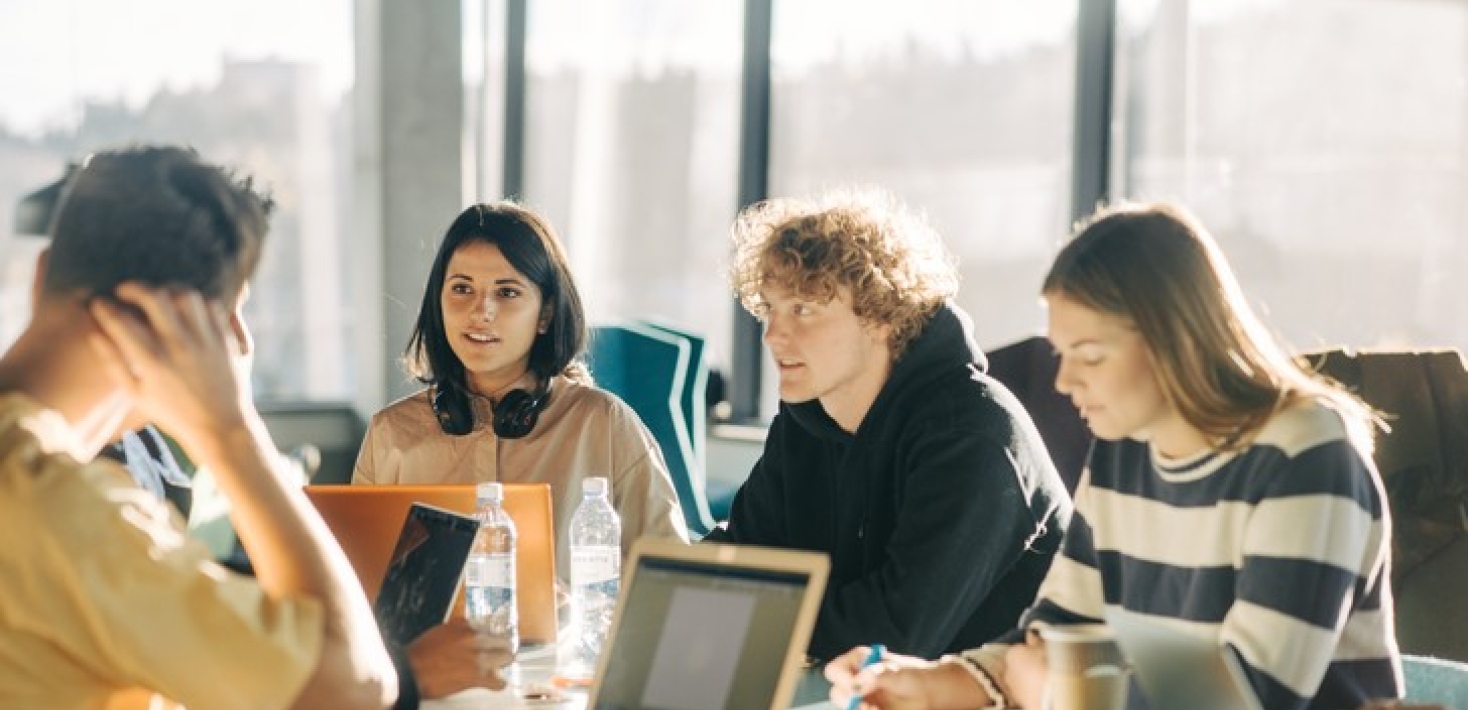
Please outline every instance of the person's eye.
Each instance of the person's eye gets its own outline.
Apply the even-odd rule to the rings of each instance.
[[[450,289],[451,293],[459,295],[467,295],[472,293],[472,289],[468,284],[461,282],[458,282],[451,284]]]
[[[522,290],[512,287],[503,287],[498,290],[498,295],[500,298],[509,299],[519,298],[522,294]]]
[[[797,303],[792,306],[792,313],[798,316],[806,316],[814,313],[814,309],[810,304],[804,303]]]

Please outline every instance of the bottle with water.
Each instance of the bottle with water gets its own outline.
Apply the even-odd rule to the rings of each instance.
[[[512,656],[518,651],[519,642],[516,591],[515,551],[517,534],[513,521],[503,508],[503,485],[497,482],[480,483],[476,490],[476,513],[480,526],[473,543],[465,571],[465,590],[468,621],[480,636],[479,647],[485,651],[506,649]]]
[[[609,480],[604,477],[589,477],[582,480],[583,499],[570,521],[570,539],[572,602],[576,630],[572,667],[581,673],[591,675],[595,673],[598,657],[605,644],[618,594],[621,556],[621,522],[609,499]]]

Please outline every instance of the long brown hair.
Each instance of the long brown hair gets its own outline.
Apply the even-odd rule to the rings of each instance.
[[[1349,393],[1299,366],[1278,344],[1253,313],[1217,243],[1196,218],[1178,205],[1160,204],[1125,204],[1101,210],[1078,227],[1078,235],[1059,252],[1044,282],[1042,294],[1063,296],[1094,310],[1127,319],[1138,329],[1151,353],[1159,386],[1183,419],[1224,450],[1241,446],[1275,413],[1296,400],[1313,397],[1327,401],[1342,414],[1354,439],[1369,451],[1372,423],[1381,424],[1366,405]]]

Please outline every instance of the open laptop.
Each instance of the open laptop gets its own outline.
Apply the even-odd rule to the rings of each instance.
[[[586,707],[590,710],[747,710],[785,710],[796,686],[829,571],[827,556],[819,553],[706,543],[689,546],[673,541],[643,538],[635,545],[624,567],[617,608]]]
[[[473,513],[475,505],[475,486],[467,484],[448,485],[309,485],[303,488],[347,555],[370,601],[375,602],[397,540],[412,503],[421,503],[461,513]],[[550,486],[546,484],[504,484],[504,507],[517,527],[516,576],[521,645],[531,647],[556,642],[557,634],[555,583],[555,545]],[[460,594],[455,613],[463,614],[463,600]]]
[[[1106,610],[1106,622],[1115,633],[1116,640],[1146,698],[1149,710],[1263,710],[1234,652],[1214,640],[1190,635],[1147,616],[1113,607]],[[1131,707],[1141,706],[1128,702]]]

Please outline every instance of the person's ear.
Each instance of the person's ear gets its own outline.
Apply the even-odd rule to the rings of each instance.
[[[865,328],[872,339],[885,345],[890,348],[892,344],[893,327],[891,323],[869,322],[865,323]]]
[[[245,325],[245,299],[241,298],[229,312],[229,328],[235,335],[235,342],[239,344],[239,354],[246,356],[254,355],[255,349],[255,337],[250,334],[250,326]]]
[[[37,257],[34,277],[31,292],[31,308],[33,319],[37,308],[41,300],[49,261],[50,245],[41,250]]]
[[[248,299],[249,289],[248,283],[241,291],[230,312],[229,323],[239,348],[239,353],[243,356],[249,357],[253,354],[254,346],[252,335],[244,319],[243,308]]]
[[[244,321],[241,307],[236,307],[230,314],[229,320],[230,326],[239,347],[239,354],[243,356],[249,356],[253,354],[254,347],[252,335]]]
[[[540,334],[547,333],[552,320],[552,307],[548,304],[542,308],[536,331]]]

